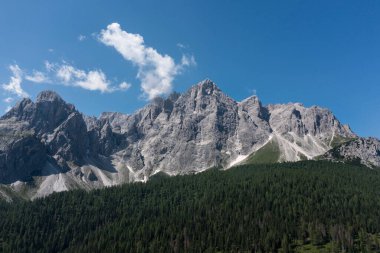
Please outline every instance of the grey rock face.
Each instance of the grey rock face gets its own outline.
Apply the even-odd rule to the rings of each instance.
[[[348,127],[341,124],[329,110],[318,107],[307,108],[297,103],[263,106],[255,95],[238,103],[223,93],[211,80],[205,80],[192,87],[183,94],[174,93],[166,98],[156,98],[149,104],[131,115],[110,112],[104,113],[98,118],[85,116],[79,113],[74,106],[65,102],[56,93],[48,91],[40,93],[35,103],[29,99],[24,99],[0,119],[0,181],[11,183],[20,180],[30,180],[33,175],[37,186],[27,198],[40,197],[54,192],[77,188],[91,189],[128,182],[148,180],[149,176],[161,171],[171,175],[199,172],[215,166],[227,168],[242,162],[269,142],[278,146],[280,152],[279,161],[294,161],[302,159],[312,159],[321,155],[332,148],[338,140],[357,137]],[[375,164],[378,154],[374,151],[367,156],[362,153],[362,159]],[[22,183],[10,187],[16,191],[23,191]],[[342,156],[348,156],[348,151]]]
[[[47,159],[45,147],[41,143],[35,136],[33,132],[29,130],[26,124],[10,121],[3,120],[0,124],[0,183],[11,183],[17,180],[30,180],[32,173],[40,168],[44,165]]]
[[[353,136],[353,133],[347,128],[342,126],[332,113],[327,109],[314,106],[310,108],[306,108],[301,104],[297,103],[293,104],[292,103],[284,105],[269,105],[268,108],[271,115],[270,122],[271,126],[277,131],[281,133],[294,132],[300,136],[310,134],[314,136],[321,135],[330,135],[334,133],[345,136]]]
[[[289,132],[293,132],[300,136],[304,136],[308,134],[315,136],[321,136],[321,138],[329,139],[333,133],[339,135],[346,137],[351,137],[355,136],[350,129],[346,126],[341,125],[332,112],[327,109],[314,106],[310,108],[305,108],[302,104],[296,103],[291,103],[283,105],[269,105],[268,109],[271,116],[270,121],[271,127],[281,134],[285,134]]]
[[[322,154],[331,149],[335,138],[352,138],[356,137],[349,127],[341,124],[329,110],[315,106],[308,108],[299,103],[290,103],[288,104],[268,105],[269,119],[269,123],[273,131],[273,136],[281,151],[281,156],[280,161],[296,161],[302,159],[312,159]]]
[[[257,98],[251,98],[240,104],[227,96],[210,80],[206,80],[194,86],[180,97],[176,94],[164,99],[157,99],[134,114],[129,116],[118,114],[108,114],[102,115],[101,120],[108,119],[114,132],[118,132],[124,136],[126,140],[118,153],[122,162],[127,164],[132,170],[141,172],[137,178],[141,179],[158,171],[163,171],[169,174],[182,174],[200,171],[215,166],[228,166],[230,162],[243,153],[247,155],[257,146],[262,145],[270,135],[270,128],[268,123],[265,119],[267,113]]]
[[[38,172],[42,170],[48,160],[53,161],[58,167],[58,171],[65,171],[69,169],[68,163],[75,163],[79,164],[87,154],[88,139],[86,125],[81,115],[76,111],[74,106],[66,103],[55,93],[50,91],[44,91],[39,94],[35,103],[28,99],[24,99],[1,118],[0,123],[1,153],[1,161],[2,165],[0,171],[3,181],[13,182],[19,180],[30,180],[33,172]]]
[[[210,80],[206,80],[194,86],[186,93],[174,99],[169,98],[165,100],[160,98],[132,115],[125,115],[114,113],[103,114],[100,119],[109,122],[113,132],[120,133],[125,141],[123,145],[119,146],[118,155],[119,162],[126,164],[136,174],[139,180],[158,171],[163,171],[169,174],[180,174],[200,171],[215,166],[229,167],[242,161],[255,151],[259,149],[269,140],[274,139],[281,151],[280,161],[294,161],[306,158],[311,159],[324,153],[331,148],[331,143],[337,135],[346,138],[355,136],[349,128],[341,124],[329,110],[318,107],[306,108],[300,104],[275,105],[263,106],[255,95],[239,103],[222,93],[218,87]]]
[[[272,130],[269,124],[269,113],[267,108],[263,107],[257,96],[253,96],[244,100],[238,104],[239,121],[238,128],[236,135],[236,142],[237,148],[241,150],[238,155],[247,155],[252,152],[252,147],[256,146],[260,146],[271,136]]]
[[[35,132],[39,135],[44,133],[53,131],[56,127],[60,125],[71,113],[75,111],[75,107],[71,104],[67,104],[59,95],[54,92],[50,91],[42,91],[38,96],[34,104],[30,99],[24,99],[20,102],[1,118],[3,119],[10,119],[12,118],[19,121],[26,121],[34,128]]]
[[[88,148],[89,142],[87,134],[87,128],[85,122],[82,117],[82,115],[77,112],[73,112],[57,127],[51,133],[43,135],[42,140],[48,149],[49,155],[54,156],[58,160],[60,165],[63,166],[68,161],[72,162],[79,165],[88,154],[87,150]]]
[[[340,160],[354,162],[358,162],[372,168],[376,167],[380,167],[380,141],[375,138],[359,138],[346,142],[328,151],[323,157],[326,159],[339,161]]]

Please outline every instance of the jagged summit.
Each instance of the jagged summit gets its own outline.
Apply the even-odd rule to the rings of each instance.
[[[210,79],[206,79],[202,81],[190,88],[190,91],[197,91],[199,94],[204,95],[211,95],[218,92],[221,92],[220,88],[211,80]]]
[[[61,110],[70,111],[74,111],[75,107],[72,105],[65,102],[56,92],[49,90],[39,92],[34,103],[30,98],[24,98],[19,102],[8,112],[1,118],[18,117],[16,118],[22,117],[23,119],[27,119],[27,117],[32,117],[38,112],[42,114],[47,113],[53,111],[63,111]],[[54,122],[54,117],[50,119]],[[52,114],[48,116],[53,116]]]
[[[54,91],[48,90],[44,90],[46,91],[42,91],[37,95],[36,102],[50,101],[48,102],[56,101],[60,101],[64,102],[62,98]]]
[[[211,79],[207,78],[201,81],[197,84],[195,85],[202,86],[213,86],[217,87],[217,86]]]
[[[65,102],[56,92],[50,91],[43,91],[38,94],[35,102],[28,98],[24,99],[20,102],[15,105],[11,110],[4,115],[1,119],[11,119],[14,121],[18,121],[23,123],[27,123],[31,129],[39,136],[41,136],[52,131],[57,127],[61,125],[64,121],[68,119],[70,115],[74,113],[78,113],[74,106]]]

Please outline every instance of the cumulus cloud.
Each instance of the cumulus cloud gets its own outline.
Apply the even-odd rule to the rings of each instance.
[[[20,97],[29,97],[28,93],[27,93],[22,89],[21,85],[23,78],[23,73],[19,66],[16,64],[14,65],[10,65],[9,68],[12,73],[9,83],[5,84],[2,84],[2,88],[6,91],[16,95]]]
[[[73,82],[74,79],[83,79],[86,77],[86,73],[82,70],[77,69],[70,65],[65,64],[63,65],[55,65],[57,66],[56,70],[56,74],[57,76],[63,83],[68,84],[71,82]],[[52,68],[53,65],[49,63],[49,69],[53,69]]]
[[[148,100],[158,96],[170,93],[172,89],[172,84],[174,77],[180,73],[185,66],[189,66],[195,64],[195,58],[184,56],[180,64],[176,64],[172,57],[158,53],[156,49],[148,47],[144,44],[144,40],[142,36],[138,34],[129,33],[121,29],[120,25],[117,23],[112,23],[105,29],[101,30],[99,37],[100,42],[108,46],[114,47],[126,60],[131,62],[138,67],[137,77],[141,82],[141,87]]]
[[[113,89],[109,87],[109,82],[103,72],[99,70],[94,70],[96,71],[89,71],[82,80],[79,80],[75,83],[79,86],[85,89],[92,90],[99,90],[102,92],[109,92]]]
[[[50,71],[54,71],[59,81],[65,85],[70,86],[76,86],[85,89],[93,91],[98,90],[102,92],[111,92],[115,89],[110,86],[110,82],[107,78],[103,71],[99,70],[92,70],[87,72],[83,70],[74,67],[68,64],[64,64],[60,65],[47,62],[45,63],[46,68]]]
[[[132,85],[126,82],[122,82],[119,84],[112,84],[108,79],[102,70],[94,70],[86,71],[75,67],[65,62],[59,63],[52,63],[48,61],[45,61],[45,69],[42,71],[38,71],[34,70],[30,72],[21,69],[17,64],[8,66],[12,74],[9,83],[3,84],[0,86],[8,93],[10,93],[19,97],[30,97],[23,89],[21,85],[24,79],[36,83],[45,83],[69,86],[79,87],[87,90],[104,92],[127,91]],[[13,102],[14,98],[10,96],[2,100],[8,104]]]
[[[126,82],[123,82],[119,84],[119,89],[124,91],[129,89],[132,85],[131,84]]]
[[[46,77],[45,73],[38,71],[33,71],[32,75],[27,75],[26,74],[25,79],[32,82],[39,83],[49,82],[49,80],[47,76]]]

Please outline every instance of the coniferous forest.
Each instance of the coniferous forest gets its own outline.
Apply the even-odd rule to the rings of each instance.
[[[214,169],[195,175],[168,177],[162,174],[155,175],[146,183],[136,183],[89,192],[78,190],[54,194],[45,198],[32,201],[16,200],[12,203],[0,202],[0,252],[324,252],[380,252],[380,171],[369,169],[363,166],[317,161],[302,161],[304,162],[261,165],[245,165],[225,171]]]

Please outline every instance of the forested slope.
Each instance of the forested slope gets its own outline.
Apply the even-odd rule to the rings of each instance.
[[[378,236],[380,229],[380,172],[363,167],[338,163],[304,161],[304,162],[263,165],[250,165],[242,166],[225,171],[214,169],[195,175],[169,177],[157,175],[146,183],[137,183],[88,192],[80,190],[54,194],[44,199],[39,199],[32,202],[18,201],[11,203],[0,202],[0,252],[218,252],[234,252],[251,251],[255,252],[300,251],[299,245],[311,245],[318,249],[333,252],[375,251],[379,248]]]

